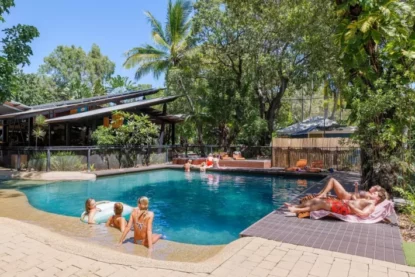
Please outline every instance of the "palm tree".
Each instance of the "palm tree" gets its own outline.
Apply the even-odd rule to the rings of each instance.
[[[47,125],[45,116],[41,115],[40,115],[36,117],[34,123],[35,127],[32,132],[32,134],[35,138],[35,145],[37,149],[37,144],[39,139],[42,140],[46,134],[46,131],[44,130]]]
[[[157,79],[165,72],[167,81],[169,70],[173,67],[179,66],[180,62],[193,46],[189,43],[191,23],[190,15],[192,11],[192,3],[188,0],[176,0],[174,4],[169,0],[168,4],[167,19],[164,29],[159,21],[149,12],[144,12],[152,28],[152,37],[154,42],[154,46],[148,44],[140,47],[136,47],[130,50],[126,54],[126,60],[123,66],[128,69],[138,67],[135,76],[138,79],[152,71],[154,77]],[[186,96],[193,111],[194,107],[190,98],[186,93]],[[180,86],[184,89],[183,83],[179,77]]]

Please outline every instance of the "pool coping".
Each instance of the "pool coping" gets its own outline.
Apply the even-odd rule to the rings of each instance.
[[[236,167],[228,168],[207,168],[206,171],[209,172],[224,172],[239,173],[262,174],[272,175],[287,176],[295,177],[314,178],[325,178],[331,174],[327,172],[316,173],[304,172],[289,172],[284,170],[280,168],[270,168],[268,169],[256,168]],[[164,165],[154,165],[143,167],[133,168],[115,169],[105,170],[93,172],[97,177],[97,178],[102,177],[113,176],[127,174],[167,169],[183,170],[183,165],[162,164]],[[191,168],[191,170],[195,172],[199,172],[199,168]]]
[[[228,244],[218,253],[205,261],[199,262],[163,261],[126,253],[119,252],[107,247],[95,244],[89,243],[51,231],[43,227],[36,225],[4,217],[0,217],[0,224],[9,226],[28,237],[51,247],[56,250],[80,256],[94,260],[109,263],[121,265],[152,268],[164,269],[195,273],[210,273],[213,271],[251,242],[255,238],[240,238]]]

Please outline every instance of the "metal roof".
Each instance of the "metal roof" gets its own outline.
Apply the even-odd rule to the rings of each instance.
[[[309,133],[309,132],[318,128],[326,128],[338,126],[340,125],[337,122],[321,116],[315,116],[317,117],[312,117],[305,120],[282,129],[278,130],[277,131],[278,134],[289,135],[300,135]]]
[[[175,100],[181,96],[171,96],[169,97],[163,97],[149,100],[145,100],[131,103],[124,104],[108,107],[98,109],[80,113],[64,116],[59,117],[46,120],[46,123],[52,124],[55,123],[69,122],[74,121],[81,120],[86,118],[103,116],[104,115],[108,115],[115,111],[122,110],[130,110],[144,108],[152,106],[166,103],[171,102]],[[169,121],[169,116],[172,122],[178,122],[173,120],[178,120],[183,121],[178,118],[171,116],[166,115],[162,116],[154,115],[163,120]]]
[[[109,94],[101,96],[96,96],[87,98],[70,100],[55,102],[31,106],[32,109],[41,109],[69,105],[78,104],[82,103],[83,104],[100,100],[110,99],[114,97],[125,96],[130,96],[139,93],[148,93],[150,94],[155,93],[163,89],[146,89],[148,90],[134,91],[130,91],[117,94]],[[145,94],[143,95],[147,95],[149,94]]]
[[[45,104],[45,108],[39,108],[43,105],[35,106],[36,109],[27,110],[27,111],[11,113],[2,115],[0,115],[0,119],[20,119],[29,118],[41,114],[47,115],[50,112],[62,112],[66,111],[87,105],[93,104],[97,105],[102,104],[134,98],[142,96],[154,94],[162,89],[150,89],[152,90],[137,91],[114,95],[95,97],[68,101]],[[74,101],[78,103],[68,105],[68,103],[73,103]],[[59,104],[61,106],[55,106]],[[53,105],[48,107],[47,105]]]

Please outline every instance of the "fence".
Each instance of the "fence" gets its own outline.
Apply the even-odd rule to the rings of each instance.
[[[339,147],[344,148],[348,147],[355,148],[360,147],[353,143],[350,139],[346,138],[306,138],[302,139],[280,138],[273,138],[273,147],[288,148],[288,147],[295,148],[308,148],[312,147],[317,148],[332,148]]]
[[[210,153],[216,153],[225,152],[223,147],[212,145],[192,145],[178,146],[117,146],[105,147],[89,146],[81,147],[77,146],[31,147],[3,147],[0,151],[0,164],[5,167],[20,170],[53,171],[61,171],[100,170],[122,168],[153,164],[160,164],[170,162],[175,157],[187,157],[198,156],[205,157]],[[272,147],[262,147],[232,146],[226,151],[230,154],[234,151],[240,151],[246,159],[271,159],[272,151]]]
[[[289,148],[275,147],[273,149],[272,166],[285,168],[295,166],[297,161],[301,159],[307,159],[309,167],[313,161],[322,161],[325,169],[331,168],[342,171],[360,171],[360,166],[361,162],[360,157],[360,148],[345,148],[337,147],[317,148],[311,147],[295,148],[287,147]]]

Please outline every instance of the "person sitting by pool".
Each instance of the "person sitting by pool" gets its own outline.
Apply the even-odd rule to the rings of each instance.
[[[94,219],[96,212],[101,210],[98,208],[97,208],[95,199],[91,198],[88,198],[85,203],[85,215],[83,216],[88,216],[88,224],[96,224],[95,220]]]
[[[213,167],[214,162],[213,161],[213,154],[210,153],[208,156],[207,160],[206,161],[206,167],[209,168]]]
[[[119,202],[114,204],[114,211],[115,215],[112,216],[107,220],[106,225],[108,227],[113,227],[118,229],[122,232],[124,232],[127,222],[123,216],[122,217],[123,208],[123,204]]]
[[[190,172],[190,170],[192,166],[192,160],[188,160],[184,166],[185,173],[186,172]]]
[[[216,168],[220,168],[219,162],[220,158],[220,156],[218,155],[214,155],[213,158],[213,166],[211,167]]]
[[[200,172],[206,172],[206,163],[204,162],[202,162],[200,166]]]
[[[369,200],[367,199],[348,200],[328,199],[317,199],[315,198],[305,202],[304,204],[296,205],[285,203],[289,210],[289,211],[297,214],[299,213],[316,211],[321,210],[325,210],[333,213],[345,215],[355,215],[362,218],[366,218],[367,217],[374,212],[376,205],[382,202],[386,199],[386,191],[378,191],[373,193],[373,198]]]
[[[134,229],[134,243],[138,243],[138,241],[142,241],[142,244],[149,248],[149,254],[151,254],[152,249],[153,245],[161,238],[160,234],[152,234],[152,228],[154,216],[154,212],[148,211],[149,203],[149,199],[146,197],[140,197],[138,200],[138,208],[134,209],[130,216],[127,226],[122,234],[118,244],[122,244],[127,234],[132,226]]]
[[[350,193],[346,191],[344,187],[335,179],[334,178],[330,178],[330,179],[325,187],[316,197],[318,199],[322,198],[326,198],[328,193],[333,189],[337,197],[341,200],[356,200],[361,198],[368,199],[372,199],[376,196],[376,192],[382,191],[386,194],[387,199],[388,195],[386,191],[381,187],[377,185],[370,188],[368,192],[364,191],[359,192],[358,188],[358,184],[357,181],[354,185],[355,187],[355,191],[354,193]]]

